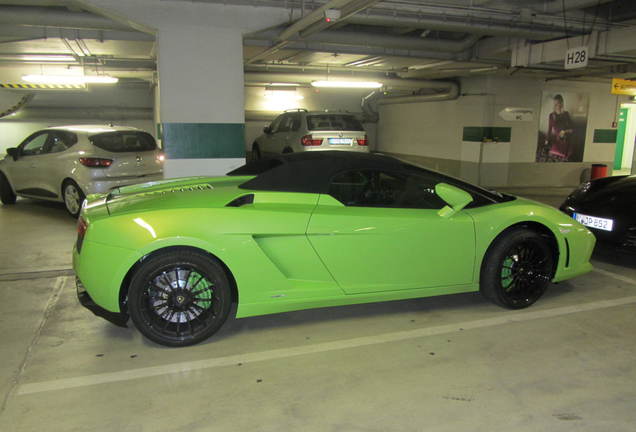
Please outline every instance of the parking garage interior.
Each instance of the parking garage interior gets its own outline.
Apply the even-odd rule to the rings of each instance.
[[[370,152],[384,154],[493,190],[524,197],[558,208],[572,191],[595,177],[636,174],[636,3],[629,0],[235,0],[0,0],[0,158],[34,132],[54,126],[93,125],[133,127],[153,136],[162,152],[163,177],[220,176],[252,160],[264,128],[284,112],[323,112],[352,115],[362,123]],[[218,333],[197,346],[171,349],[147,340],[131,325],[123,329],[98,318],[78,304],[72,260],[78,225],[61,203],[19,196],[15,205],[0,205],[0,329],[0,393],[0,431],[110,431],[509,431],[635,431],[636,263],[633,252],[598,243],[591,260],[594,270],[584,275],[551,285],[538,303],[523,311],[505,310],[472,293],[303,310],[237,319],[231,316]],[[569,116],[570,150],[561,154],[548,145],[558,103]]]

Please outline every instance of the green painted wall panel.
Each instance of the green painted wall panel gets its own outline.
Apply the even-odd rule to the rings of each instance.
[[[621,169],[623,153],[623,150],[626,132],[627,126],[627,120],[629,109],[627,108],[621,108],[619,112],[618,121],[618,125],[616,141],[615,154],[614,164],[613,169]]]
[[[244,124],[240,123],[161,123],[161,131],[163,147],[167,157],[172,159],[223,158],[240,158],[245,157],[244,136]]]
[[[462,140],[466,142],[480,142],[485,141],[510,142],[511,138],[511,127],[491,127],[471,126],[463,127],[463,133]]]
[[[594,129],[593,143],[615,143],[617,139],[617,129]]]

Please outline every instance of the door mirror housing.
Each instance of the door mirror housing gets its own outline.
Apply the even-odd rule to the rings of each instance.
[[[263,128],[263,132],[268,135],[272,133],[272,129],[271,126],[266,126]]]
[[[14,159],[14,161],[18,159],[19,152],[17,148],[7,148],[6,153]]]
[[[472,196],[467,192],[459,188],[446,183],[438,183],[435,187],[435,192],[447,205],[438,211],[438,214],[442,217],[447,218],[460,211],[473,200]]]

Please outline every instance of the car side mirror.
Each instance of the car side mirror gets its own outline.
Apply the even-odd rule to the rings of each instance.
[[[8,148],[6,151],[8,155],[12,157],[14,160],[14,161],[18,159],[19,153],[17,148]]]
[[[263,129],[264,133],[269,134],[273,133],[272,132],[272,130],[271,126],[265,126]]]
[[[438,214],[442,217],[447,218],[460,211],[473,200],[472,196],[467,192],[459,188],[446,183],[438,183],[435,187],[435,192],[447,205],[438,211]]]

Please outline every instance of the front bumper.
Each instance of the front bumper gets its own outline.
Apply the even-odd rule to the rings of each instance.
[[[114,324],[121,327],[127,327],[127,323],[129,316],[125,313],[118,313],[109,311],[97,305],[90,296],[84,287],[80,279],[76,277],[76,284],[77,296],[80,304],[92,312],[97,316],[101,317]]]

